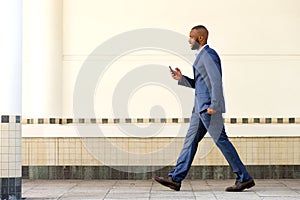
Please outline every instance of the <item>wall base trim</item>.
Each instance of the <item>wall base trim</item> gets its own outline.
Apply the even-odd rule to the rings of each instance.
[[[144,180],[150,179],[154,176],[166,176],[168,172],[172,171],[173,166],[168,166],[162,167],[155,171],[150,169],[157,168],[157,166],[124,166],[123,169],[130,168],[130,170],[139,168],[139,171],[146,171],[143,173],[137,173],[121,171],[117,170],[119,167],[99,166],[22,166],[22,175],[24,179],[80,179],[84,180],[99,179]],[[258,179],[300,179],[300,165],[248,165],[247,168],[253,178]],[[235,177],[229,166],[192,166],[186,179],[234,179]]]
[[[0,194],[0,199],[2,200],[17,199],[21,199],[22,191],[21,185],[22,181],[22,179],[21,177],[17,177],[11,178],[12,177],[8,178],[0,178],[0,183],[1,187]]]

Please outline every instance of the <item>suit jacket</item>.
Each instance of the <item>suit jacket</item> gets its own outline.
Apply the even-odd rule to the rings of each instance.
[[[199,52],[196,58],[193,65],[194,79],[192,79],[186,76],[182,76],[182,79],[178,81],[178,84],[181,85],[193,88],[195,89],[195,95],[194,112],[201,112],[209,108],[225,114],[225,105],[223,93],[222,80],[222,76],[221,61],[216,51],[212,49],[207,45]]]

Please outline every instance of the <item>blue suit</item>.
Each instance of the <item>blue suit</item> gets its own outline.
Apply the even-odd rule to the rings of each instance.
[[[228,139],[224,126],[222,114],[225,112],[225,104],[223,94],[221,61],[217,53],[207,45],[198,54],[193,65],[194,78],[192,79],[186,76],[182,76],[182,79],[178,81],[179,85],[187,86],[195,89],[195,100],[193,112],[191,117],[190,124],[185,140],[183,148],[177,161],[177,163],[173,171],[169,173],[173,180],[180,183],[186,176],[189,170],[197,150],[198,144],[205,135],[208,132],[225,157],[234,173],[237,175],[236,181],[241,182],[247,181],[251,178],[232,144]],[[218,112],[210,116],[207,112],[207,108],[210,108]]]
[[[223,95],[222,84],[222,76],[221,61],[217,53],[207,45],[201,51],[197,56],[195,61],[193,65],[194,79],[191,79],[185,76],[178,82],[180,86],[181,85],[194,88],[195,90],[195,100],[194,111],[199,113],[209,108],[224,113],[225,111],[225,104]]]

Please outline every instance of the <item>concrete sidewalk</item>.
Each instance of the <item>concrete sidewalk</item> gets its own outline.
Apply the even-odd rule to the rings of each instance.
[[[300,200],[300,179],[287,180],[283,179],[269,180],[255,179],[256,186],[246,191],[238,193],[230,193],[223,191],[226,187],[233,184],[235,180],[185,180],[182,184],[181,191],[177,192],[164,187],[151,180],[28,180],[24,179],[22,187],[22,197],[27,200],[50,199],[82,199],[86,200],[91,199],[100,199],[111,200],[115,199],[146,200],[152,200],[157,199],[162,200],[179,199],[186,200],[190,199],[219,200]]]

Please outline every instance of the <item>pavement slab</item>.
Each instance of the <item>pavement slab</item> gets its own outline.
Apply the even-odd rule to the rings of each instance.
[[[124,199],[137,200],[201,200],[232,200],[236,199],[249,200],[300,200],[300,179],[255,179],[256,185],[252,188],[243,192],[226,192],[225,188],[233,184],[235,180],[184,180],[182,183],[181,191],[174,191],[168,188],[162,186],[152,180],[32,180],[24,179],[22,183],[22,198],[28,200],[68,200],[66,199],[75,200],[80,199],[87,200],[91,199],[110,200]]]

